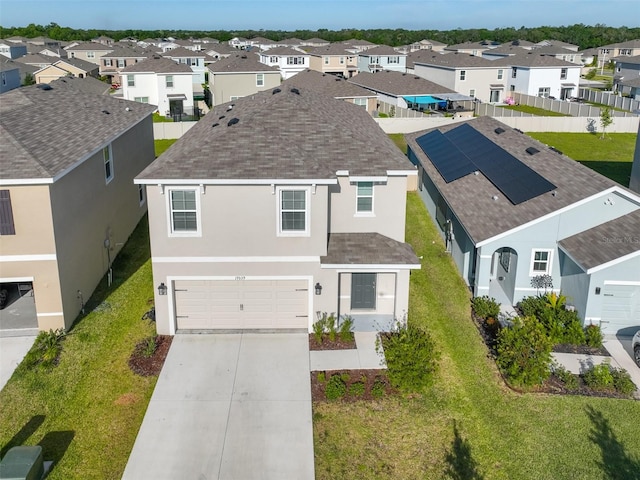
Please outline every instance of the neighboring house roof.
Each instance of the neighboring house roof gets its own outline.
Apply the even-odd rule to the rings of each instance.
[[[526,40],[518,39],[510,42],[506,42],[501,45],[504,46],[510,46],[529,47],[533,47],[535,44],[532,42]]]
[[[622,64],[640,64],[640,55],[635,55],[637,56],[623,56],[615,57],[614,59],[617,63]]]
[[[62,174],[80,160],[94,153],[154,111],[156,107],[140,103],[126,101],[103,95],[89,94],[61,83],[56,86],[45,85],[24,87],[4,93],[0,105],[0,183],[30,179],[50,179]]]
[[[568,157],[550,150],[547,146],[490,117],[480,117],[469,121],[405,135],[408,145],[420,161],[426,172],[443,196],[471,238],[476,244],[568,206],[613,187],[624,188],[615,182],[582,165]],[[432,130],[438,130],[443,133],[458,127],[465,122],[507,152],[556,186],[555,195],[550,192],[515,205],[510,202],[491,181],[481,174],[477,175],[471,174],[447,183],[427,156],[416,142],[417,138]],[[540,152],[530,155],[525,150],[532,146]],[[496,134],[497,127],[505,131]]]
[[[260,62],[258,55],[250,53],[237,53],[226,58],[221,59],[214,63],[208,65],[208,69],[214,73],[224,73],[228,72],[237,73],[262,72],[280,72],[276,66],[269,66]]]
[[[564,239],[559,242],[560,247],[577,263],[586,271],[640,251],[640,208],[633,212]]]
[[[486,49],[494,47],[498,47],[500,44],[499,42],[487,40],[476,42],[467,42],[451,45],[444,48],[445,50],[454,51],[460,50],[475,49]]]
[[[283,45],[292,46],[300,46],[303,42],[304,41],[298,38],[293,37],[291,38],[284,39],[276,43]]]
[[[313,44],[314,43],[318,44],[327,43],[331,43],[328,41],[317,37],[313,37],[302,41],[305,43],[309,44],[309,43]]]
[[[578,64],[563,60],[551,55],[542,55],[533,50],[528,52],[495,60],[491,62],[497,66],[540,67],[568,67],[581,68]]]
[[[81,59],[75,58],[63,58],[65,59],[60,59],[54,62],[53,65],[63,68],[65,64],[71,65],[83,71],[88,72],[98,69],[98,65]]]
[[[373,43],[366,40],[363,40],[353,38],[339,43],[343,44],[355,46],[368,46],[377,45]]]
[[[149,56],[149,54],[141,49],[135,49],[130,47],[120,46],[112,46],[112,51],[100,57],[104,59],[113,58],[143,58]]]
[[[139,62],[128,66],[121,70],[121,73],[125,74],[130,73],[182,73],[186,72],[193,73],[192,69],[185,64],[178,63],[168,58],[162,57],[158,55],[155,55]]]
[[[549,40],[547,39],[542,41],[535,44],[535,45],[544,46],[558,46],[566,48],[575,49],[579,47],[577,45],[557,40]]]
[[[204,58],[206,54],[202,51],[194,51],[183,47],[181,47],[174,49],[161,54],[166,57],[177,58]]]
[[[535,52],[546,55],[580,55],[582,52],[577,52],[561,46],[552,45],[550,46],[544,46],[535,48]]]
[[[419,266],[420,262],[410,245],[392,239],[375,232],[367,233],[329,233],[327,255],[320,258],[320,263],[324,265],[409,265]]]
[[[67,51],[111,51],[115,48],[112,46],[108,46],[100,43],[92,42],[86,42],[75,46],[67,48]]]
[[[19,68],[21,77],[28,73],[32,74],[39,70],[40,67],[19,62],[13,60],[3,56],[0,56],[0,70],[5,71],[11,70],[15,68]]]
[[[636,39],[628,41],[606,45],[597,48],[599,49],[606,48],[604,49],[625,48],[631,49],[636,48],[640,48],[640,39]]]
[[[453,90],[420,77],[410,74],[392,71],[381,71],[376,73],[362,72],[347,81],[370,90],[387,94],[394,96],[413,95],[441,94],[446,93],[455,93]]]
[[[391,47],[386,45],[381,45],[379,46],[373,47],[357,54],[360,56],[388,56],[386,55],[395,56],[404,56],[398,52]]]
[[[108,95],[112,86],[96,78],[88,76],[84,78],[72,77],[62,77],[51,82],[50,85],[55,88],[58,86],[75,89],[81,92],[99,95]]]
[[[510,44],[506,44],[495,48],[483,51],[483,55],[494,55],[499,56],[497,55],[505,56],[514,55],[528,51],[520,46],[514,46]]]
[[[407,53],[406,64],[407,68],[413,68],[416,63],[426,63],[425,61],[429,59],[435,55],[443,55],[439,53],[435,53],[431,50],[426,50],[417,50],[416,51]]]
[[[636,77],[631,79],[626,79],[622,78],[619,80],[617,80],[617,84],[630,87],[640,87],[640,77]]]
[[[265,91],[217,106],[137,177],[145,183],[159,180],[180,182],[186,179],[212,181],[249,179],[267,181],[274,179],[291,180],[336,180],[338,171],[347,171],[353,176],[386,176],[388,171],[402,171],[413,170],[413,166],[375,122],[364,108],[301,87],[293,88],[288,86]]]
[[[493,61],[486,58],[465,53],[461,53],[455,52],[443,55],[439,53],[429,52],[429,56],[422,56],[419,60],[413,59],[414,65],[418,63],[430,65],[442,66],[452,68],[493,67],[498,60]]]
[[[326,46],[316,47],[310,50],[309,54],[313,56],[356,56],[356,54],[345,49],[345,44],[331,44]]]
[[[227,54],[236,54],[239,50],[225,43],[215,44],[216,45],[209,46],[205,49],[210,56],[212,52],[215,53],[224,55]]]
[[[282,85],[286,86],[297,85],[304,88],[329,95],[335,98],[376,97],[376,94],[360,86],[354,84],[334,75],[323,73],[313,70],[308,69],[298,73],[294,76],[282,82]]]
[[[56,57],[47,56],[39,54],[29,54],[24,56],[14,59],[15,61],[26,64],[35,65],[50,65],[60,59]]]
[[[274,56],[308,56],[309,54],[303,51],[298,50],[288,47],[276,47],[266,50],[259,52],[261,55]]]

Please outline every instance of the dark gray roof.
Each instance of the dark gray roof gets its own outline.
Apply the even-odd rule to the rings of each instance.
[[[358,54],[360,56],[402,56],[404,55],[398,52],[391,47],[386,45],[378,45],[380,46],[373,47],[363,51]]]
[[[413,59],[414,64],[419,63],[430,65],[442,66],[452,68],[484,67],[484,68],[496,66],[494,62],[485,58],[465,53],[461,53],[455,52],[447,54],[442,54],[433,52],[429,52],[430,56],[422,56],[419,60]],[[488,51],[489,54],[492,51]]]
[[[231,54],[236,54],[239,50],[225,43],[220,43],[213,45],[208,45],[205,50],[207,52],[214,52],[218,54],[224,54],[222,55]]]
[[[145,180],[224,179],[335,179],[337,171],[348,170],[351,175],[372,176],[386,175],[387,170],[410,170],[414,168],[366,111],[361,107],[297,86],[299,93],[292,92],[292,85],[266,91],[217,106],[137,177]],[[237,123],[228,125],[233,118],[238,119]]]
[[[484,41],[472,42],[467,42],[451,45],[444,48],[445,50],[454,51],[470,49],[475,49],[479,50],[486,49],[499,46],[501,43],[488,40],[482,40]]]
[[[618,63],[636,64],[640,64],[640,55],[635,55],[637,56],[619,56],[614,58],[614,60]]]
[[[281,47],[276,47],[261,51],[259,55],[264,55],[271,56],[269,55],[280,56],[308,56],[310,55],[306,52],[283,46],[279,46]]]
[[[551,55],[581,55],[581,52],[577,52],[568,48],[557,45],[551,45],[549,46],[543,46],[535,48],[534,51],[540,54]]]
[[[556,195],[544,194],[514,206],[484,175],[468,175],[447,184],[427,156],[417,144],[416,139],[431,130],[413,133],[405,136],[409,146],[468,233],[475,243],[488,239],[593,195],[611,187],[620,185],[573,160],[568,157],[552,151],[545,145],[490,117],[479,117],[466,122],[471,126],[546,179],[556,185]],[[443,133],[459,126],[458,123],[436,128]],[[529,147],[535,147],[540,152],[531,156],[524,151]],[[501,128],[505,131],[500,134],[495,133],[495,128]]]
[[[622,79],[617,82],[619,84],[624,86],[633,87],[640,87],[640,75],[639,77],[635,77],[627,80],[628,79]]]
[[[174,73],[193,72],[189,66],[185,64],[180,64],[171,59],[162,57],[158,55],[155,55],[139,62],[128,66],[121,70],[121,73],[127,74],[128,73]]]
[[[520,46],[516,46],[509,44],[505,44],[493,49],[485,50],[482,52],[483,56],[489,55],[502,56],[507,56],[525,52],[530,51]]]
[[[52,65],[56,61],[61,59],[57,57],[53,57],[39,54],[27,54],[27,55],[14,59],[16,61],[20,63],[35,65],[36,64],[40,65],[41,64]]]
[[[70,77],[62,77],[49,83],[53,87],[61,87],[59,88],[68,87],[86,93],[101,95],[106,95],[110,93],[111,85],[91,76],[84,77],[86,78]]]
[[[6,57],[0,55],[0,70],[5,71],[11,70],[15,68],[19,68],[21,77],[23,77],[27,73],[32,74],[39,70],[40,67],[32,65],[16,62]]]
[[[426,95],[444,93],[454,93],[453,90],[412,74],[408,74],[392,71],[381,71],[376,73],[362,72],[347,81],[376,92],[386,93],[393,96],[414,95]]]
[[[183,47],[180,47],[175,49],[169,50],[162,54],[162,56],[173,58],[196,58],[200,57],[201,58],[207,55],[202,51],[194,51]]]
[[[130,128],[155,110],[154,106],[122,100],[103,95],[89,94],[61,83],[53,83],[52,89],[45,90],[37,86],[24,87],[4,93],[0,102],[0,181],[5,180],[44,178],[52,178]]]
[[[431,50],[422,49],[407,53],[406,64],[407,68],[413,68],[416,63],[423,63],[423,60],[429,59],[435,55],[442,55],[442,54],[434,52]]]
[[[512,41],[503,43],[501,46],[512,46],[527,47],[531,47],[535,45],[534,43],[529,41],[520,39],[517,39]]]
[[[372,233],[333,233],[329,234],[327,255],[320,258],[320,264],[331,265],[420,265],[420,261],[414,252],[411,246],[406,243],[400,242],[380,234],[371,232]]]
[[[248,52],[244,53],[237,53],[226,58],[221,59],[207,66],[212,73],[221,73],[230,72],[234,73],[255,72],[280,72],[276,66],[269,66],[260,62],[258,55]]]
[[[325,46],[317,47],[309,50],[309,54],[313,56],[355,56],[355,54],[345,49],[346,44],[334,44],[336,43]]]
[[[512,56],[494,60],[491,62],[497,66],[509,66],[532,67],[579,67],[579,65],[563,60],[557,58],[551,55],[545,55],[539,54],[535,48],[534,50]]]
[[[640,208],[633,212],[562,240],[559,243],[563,250],[569,254],[585,271],[633,253],[640,251]]]
[[[86,42],[75,46],[67,48],[67,51],[113,51],[114,47],[95,42]]]
[[[150,53],[141,48],[134,48],[122,46],[114,46],[112,51],[106,54],[101,57],[106,59],[111,58],[144,58],[150,55]]]
[[[66,63],[83,70],[86,72],[90,72],[91,71],[96,70],[100,67],[95,64],[81,59],[75,58],[63,58],[57,59],[54,63],[57,67],[58,63]]]
[[[282,82],[282,85],[295,85],[329,95],[335,98],[372,97],[376,97],[376,94],[364,88],[349,82],[337,76],[323,73],[313,70],[307,69]]]

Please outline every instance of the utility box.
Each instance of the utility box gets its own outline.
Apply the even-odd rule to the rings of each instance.
[[[0,480],[41,480],[44,474],[44,466],[41,446],[18,446],[10,449],[0,463]]]

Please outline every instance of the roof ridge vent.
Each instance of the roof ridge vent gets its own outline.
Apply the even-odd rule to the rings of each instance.
[[[280,88],[276,88],[272,91],[272,95],[275,94],[280,93],[281,91],[281,89]]]
[[[47,84],[41,84],[37,85],[38,88],[45,91],[52,90],[53,88],[51,85]]]
[[[552,151],[561,155],[563,154],[563,152],[552,146],[551,146],[548,148]]]
[[[291,88],[290,91],[292,93],[297,94],[295,95],[300,95],[300,93],[299,89],[295,88]]]
[[[230,126],[232,126],[238,123],[239,123],[239,119],[235,117],[230,120],[229,121],[227,125]]]

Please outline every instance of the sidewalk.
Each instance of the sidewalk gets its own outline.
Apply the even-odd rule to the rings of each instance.
[[[310,351],[310,371],[335,370],[379,369],[385,369],[386,365],[384,355],[377,352],[375,347],[378,334],[377,332],[354,332],[356,344],[356,349],[344,350],[334,350]]]

